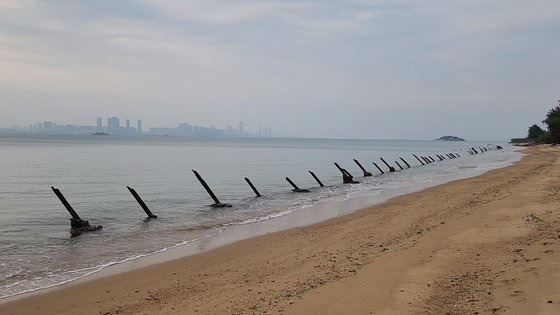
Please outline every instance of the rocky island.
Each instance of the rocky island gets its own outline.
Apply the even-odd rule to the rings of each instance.
[[[453,136],[444,136],[437,139],[435,140],[440,141],[465,141],[465,139],[459,137]]]

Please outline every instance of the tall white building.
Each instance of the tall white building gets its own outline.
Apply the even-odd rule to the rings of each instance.
[[[97,117],[97,124],[96,129],[99,133],[100,132],[103,130],[102,121],[102,117]]]
[[[107,119],[107,129],[109,133],[111,133],[115,134],[119,132],[120,126],[120,122],[118,117],[112,117]]]

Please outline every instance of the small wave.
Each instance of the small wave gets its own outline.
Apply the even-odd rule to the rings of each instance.
[[[18,285],[25,282],[25,280],[21,280],[23,281],[18,281],[14,283],[8,284],[3,286],[3,288],[7,289]]]
[[[263,216],[259,216],[247,219],[242,221],[229,223],[225,226],[242,225],[254,223],[255,223],[264,221],[280,217],[293,213],[295,211],[301,210],[307,208],[314,206],[312,205],[300,205],[298,206],[291,207],[288,209]]]
[[[181,228],[177,229],[177,231],[184,232],[201,231],[202,230],[203,231],[220,228],[224,226],[224,224],[212,224],[210,225],[200,225],[192,227]]]
[[[71,282],[76,281],[99,272],[108,267],[132,261],[140,258],[154,255],[165,252],[171,249],[175,248],[194,242],[211,237],[219,233],[219,229],[216,233],[184,241],[179,243],[153,252],[131,256],[121,260],[108,262],[92,267],[77,269],[63,272],[60,274],[71,274],[84,272],[83,273],[69,279],[57,282],[52,284],[40,286],[30,289],[19,291],[15,293],[0,295],[0,299],[2,299],[50,288],[63,285]],[[28,281],[23,280],[21,281],[3,286],[3,288],[8,289]],[[44,278],[35,278],[31,280],[39,280]]]

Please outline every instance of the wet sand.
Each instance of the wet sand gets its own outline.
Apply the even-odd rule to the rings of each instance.
[[[410,313],[459,314],[556,314],[560,313],[560,148],[539,148],[527,149],[528,156],[514,166],[490,172],[478,177],[457,181],[393,199],[381,205],[364,209],[359,212],[317,224],[244,240],[200,254],[112,276],[69,285],[0,304],[0,314],[217,314],[272,313],[303,314],[404,314]]]

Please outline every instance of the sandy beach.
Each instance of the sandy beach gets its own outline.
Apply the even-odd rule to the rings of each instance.
[[[457,181],[393,199],[381,205],[367,208],[355,213],[310,226],[270,234],[241,241],[200,254],[112,276],[63,286],[46,292],[38,292],[20,299],[0,302],[0,314],[254,314],[271,313],[306,314],[560,314],[560,174],[560,148],[536,147],[525,151],[528,155],[516,165],[490,172],[478,177]]]

